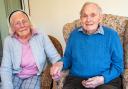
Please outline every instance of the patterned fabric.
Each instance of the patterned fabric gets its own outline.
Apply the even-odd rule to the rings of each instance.
[[[54,37],[49,35],[49,37],[56,49],[62,58],[63,54],[63,50],[61,45],[59,41],[57,41],[59,40]]]
[[[126,28],[126,23],[127,25],[126,20],[127,22],[126,18],[127,20],[128,18],[122,16],[118,16],[109,14],[104,14],[103,17],[103,21],[102,19],[101,24],[105,25],[106,26],[112,27],[112,28],[116,29],[120,36],[123,42],[124,32]],[[78,20],[76,20],[71,23],[68,23],[64,26],[63,30],[64,38],[66,41],[69,36],[69,34],[74,28],[82,26],[81,25],[79,18]]]
[[[42,73],[41,80],[41,89],[52,89],[56,89],[56,82],[52,80],[52,78],[50,74],[50,70],[51,64],[49,64],[46,68],[44,72]],[[61,56],[62,58],[63,54],[63,50],[61,45],[59,41],[54,37],[49,35],[49,37],[51,40],[53,44],[57,50],[58,52]],[[53,82],[53,86],[52,84]],[[52,88],[52,87],[53,87],[54,88]]]
[[[120,37],[124,50],[124,59],[125,67],[125,71],[123,75],[123,83],[124,89],[126,89],[126,85],[128,89],[128,18],[123,16],[119,16],[110,14],[104,14],[103,16],[103,20],[101,22],[102,25],[108,26],[114,28],[118,33]],[[65,24],[63,28],[63,35],[66,42],[68,38],[70,33],[74,28],[82,26],[81,25],[79,18],[78,20],[73,21],[73,22]],[[62,87],[62,84],[61,85]]]
[[[15,77],[14,75],[13,80],[14,89],[40,89],[40,76],[35,76],[24,79],[22,79],[16,76]]]
[[[125,66],[125,71],[123,75],[123,83],[124,89],[128,89],[128,20],[127,22],[126,29],[124,35],[124,45],[123,43],[124,49],[124,54],[125,52],[124,56]]]

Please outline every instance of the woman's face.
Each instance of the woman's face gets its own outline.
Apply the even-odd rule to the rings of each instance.
[[[26,16],[27,15],[22,12],[18,11],[19,12],[16,12],[11,16],[10,21],[11,28],[14,33],[19,37],[21,38],[29,36],[30,32],[31,33],[30,29],[31,31],[31,24],[29,18]]]

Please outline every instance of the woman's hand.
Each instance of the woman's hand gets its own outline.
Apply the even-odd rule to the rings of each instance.
[[[51,73],[52,79],[54,79],[56,81],[60,80],[61,76],[62,76],[61,71],[63,67],[63,62],[55,62],[57,63],[53,64],[50,70],[50,75]]]

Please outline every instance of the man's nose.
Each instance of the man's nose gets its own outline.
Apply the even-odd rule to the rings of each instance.
[[[90,20],[91,22],[91,17],[89,15],[87,18],[88,23]]]

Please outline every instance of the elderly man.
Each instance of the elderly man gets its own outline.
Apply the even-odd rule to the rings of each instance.
[[[67,43],[65,53],[63,59],[59,62],[53,65],[51,69],[51,74],[53,77],[53,79],[56,79],[61,72],[62,66],[63,68],[64,69],[69,69],[69,74],[66,79],[63,89],[121,89],[121,80],[120,75],[123,71],[123,51],[119,36],[118,35],[116,31],[115,31],[111,28],[104,26],[101,25],[100,22],[102,19],[102,11],[100,7],[96,3],[88,2],[83,5],[83,6],[80,12],[80,18],[82,26],[78,28],[74,29],[75,30],[71,33]]]
[[[53,64],[59,60],[60,58],[60,56],[53,45],[48,36],[43,33],[37,32],[39,31],[34,28],[33,27],[28,15],[25,12],[21,10],[16,10],[10,14],[9,21],[12,33],[5,39],[3,53],[3,57],[1,67],[1,75],[2,85],[2,89],[40,89],[40,75],[44,69],[45,69],[47,64],[46,55],[49,57],[50,62]]]

